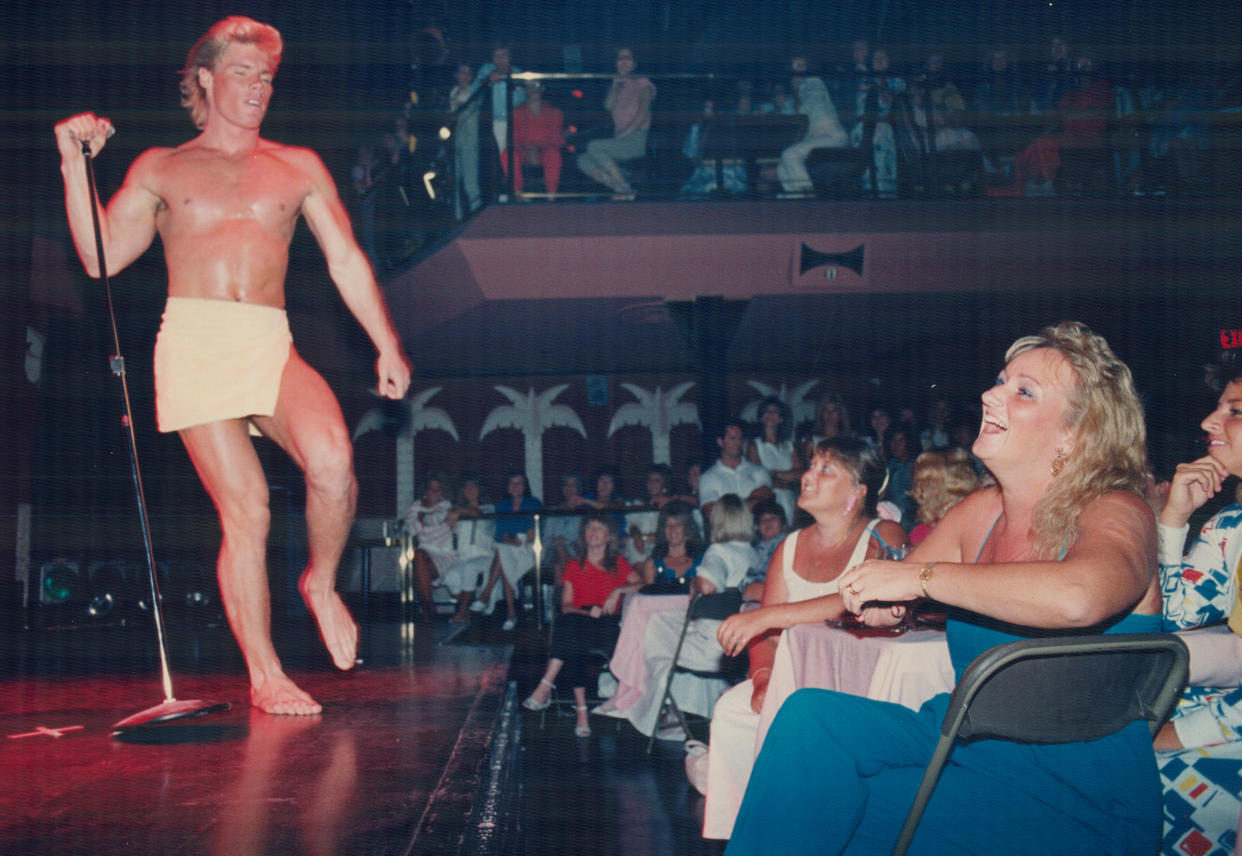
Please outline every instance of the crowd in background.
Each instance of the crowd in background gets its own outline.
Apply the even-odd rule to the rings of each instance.
[[[1239,107],[1239,78],[1208,64],[1186,63],[1170,72],[1156,65],[1108,65],[1095,50],[1055,35],[1043,46],[988,46],[976,60],[935,48],[891,48],[862,41],[793,54],[783,68],[747,67],[735,57],[726,72],[710,67],[692,69],[703,78],[660,80],[633,47],[619,46],[612,67],[530,68],[505,42],[494,45],[487,56],[459,56],[444,44],[436,74],[427,74],[379,139],[361,141],[351,178],[359,233],[378,268],[390,268],[424,241],[429,213],[446,210],[459,220],[493,199],[554,199],[565,196],[600,198],[694,198],[717,195],[909,197],[915,195],[1045,196],[1058,194],[1151,195],[1213,193],[1234,186],[1232,117]],[[727,117],[748,117],[751,157],[730,157],[730,145],[713,125]],[[610,79],[513,81],[507,75],[524,71],[591,72]],[[839,153],[862,148],[863,159]],[[517,155],[510,169],[510,136]]]

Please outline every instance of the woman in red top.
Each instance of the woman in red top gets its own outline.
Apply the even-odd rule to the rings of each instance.
[[[589,737],[585,688],[588,677],[588,652],[599,649],[611,651],[619,634],[620,603],[624,594],[635,591],[642,585],[642,579],[619,552],[619,541],[615,522],[610,514],[595,514],[586,517],[581,530],[579,557],[568,562],[563,577],[561,616],[556,625],[550,644],[550,655],[545,673],[535,690],[523,703],[524,709],[537,711],[547,708],[558,675],[563,671],[573,689],[577,719],[575,734],[580,737]]]

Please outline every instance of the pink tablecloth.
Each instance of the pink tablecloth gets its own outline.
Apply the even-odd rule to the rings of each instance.
[[[934,694],[953,690],[954,678],[943,631],[922,629],[895,636],[857,637],[843,630],[819,624],[796,626],[785,631],[779,644],[758,731],[756,749],[761,746],[769,724],[784,700],[796,689],[807,687],[833,689],[881,700],[894,701],[915,709]],[[1198,686],[1238,686],[1242,681],[1242,639],[1223,625],[1178,632],[1190,651],[1190,684]]]
[[[607,707],[622,711],[630,709],[648,689],[649,677],[643,642],[650,617],[657,612],[674,611],[686,612],[689,602],[689,595],[648,595],[636,594],[624,598],[620,634],[608,668],[618,681],[618,688]]]
[[[785,699],[796,689],[811,687],[837,690],[874,699],[897,702],[915,709],[933,695],[953,690],[954,678],[944,631],[932,629],[918,629],[898,635],[858,637],[844,630],[821,624],[793,626],[782,633],[760,719],[755,748],[761,746],[769,725]]]

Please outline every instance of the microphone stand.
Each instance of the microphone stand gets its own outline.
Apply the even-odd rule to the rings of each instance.
[[[230,709],[228,703],[197,700],[177,700],[174,695],[168,656],[161,602],[147,509],[139,465],[132,410],[107,269],[98,209],[96,187],[90,141],[81,141],[84,158],[100,277],[104,283],[115,351],[109,362],[112,373],[120,379],[124,406],[124,425],[126,430],[144,550],[150,581],[152,611],[159,649],[164,701],[121,720],[112,726],[111,735],[117,736],[143,727]]]

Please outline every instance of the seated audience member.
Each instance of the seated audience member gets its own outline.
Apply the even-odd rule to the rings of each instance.
[[[1207,435],[1207,455],[1177,466],[1165,504],[1157,517],[1165,626],[1169,630],[1187,629],[1227,619],[1230,631],[1242,636],[1242,609],[1239,605],[1239,573],[1242,569],[1242,485],[1235,492],[1234,501],[1206,521],[1183,557],[1190,515],[1220,491],[1228,478],[1242,476],[1242,364],[1235,364],[1216,408],[1200,425]],[[1242,779],[1242,689],[1235,684],[1224,687],[1189,687],[1170,720],[1154,740],[1164,793],[1164,853],[1174,856],[1230,852],[1236,844],[1234,835],[1240,813],[1239,784]]]
[[[422,616],[428,620],[436,614],[432,592],[435,583],[456,560],[453,539],[453,528],[457,518],[450,503],[444,496],[443,477],[433,473],[425,479],[421,498],[410,505],[403,516],[405,530],[417,539],[417,548],[414,555],[413,566],[414,581],[419,597]]]
[[[945,69],[943,52],[933,51],[926,57],[923,67],[916,73],[915,78],[925,88],[930,103],[941,112],[950,126],[958,126],[966,107],[965,100],[955,82],[951,79]]]
[[[494,511],[494,507],[484,501],[482,482],[477,475],[463,474],[457,503],[452,512],[457,517],[453,532],[456,555],[455,561],[444,570],[441,581],[456,600],[457,608],[452,619],[453,623],[465,623],[469,617],[468,609],[474,593],[490,570],[495,553],[494,520],[479,518]]]
[[[862,437],[865,443],[873,449],[880,458],[884,459],[888,449],[887,438],[893,423],[889,408],[884,405],[876,405],[871,409],[868,419],[869,429]]]
[[[697,461],[689,461],[686,466],[683,490],[679,493],[673,494],[672,498],[697,509],[699,505],[699,490],[702,473],[702,465]]]
[[[710,519],[711,506],[723,495],[734,494],[742,498],[749,507],[762,500],[773,498],[771,477],[765,468],[746,459],[743,455],[745,432],[742,422],[730,420],[725,423],[717,440],[720,456],[716,463],[701,475],[699,485],[699,500],[703,515]]]
[[[618,195],[633,198],[634,191],[618,167],[618,163],[645,157],[648,131],[651,123],[651,105],[657,90],[649,78],[633,74],[637,67],[631,47],[621,47],[616,52],[616,74],[603,105],[612,115],[615,135],[607,139],[592,140],[577,161],[578,168],[589,177],[607,186]]]
[[[914,524],[915,504],[910,495],[910,489],[913,483],[913,461],[914,430],[909,423],[899,423],[889,433],[886,443],[887,455],[886,463],[889,479],[889,483],[885,492],[887,501],[892,503],[898,515],[896,519],[907,532]]]
[[[905,532],[896,523],[876,519],[876,506],[883,493],[886,476],[884,465],[862,441],[840,438],[820,442],[804,476],[798,505],[813,517],[814,523],[787,536],[772,556],[761,608],[727,618],[717,631],[720,639],[748,638],[749,678],[724,693],[717,703],[711,725],[703,836],[710,838],[729,838],[754,759],[759,718],[771,673],[780,632],[786,627],[840,618],[844,611],[836,580],[844,570],[869,558],[902,558],[907,546]]]
[[[1197,192],[1210,188],[1214,177],[1211,173],[1211,135],[1213,119],[1217,114],[1222,94],[1222,84],[1210,70],[1189,70],[1186,78],[1175,85],[1158,107],[1158,114],[1152,119],[1148,151],[1143,152],[1142,167],[1130,180],[1135,190],[1158,193],[1162,190],[1169,191]]]
[[[623,509],[625,503],[621,490],[620,474],[616,468],[611,466],[605,466],[596,471],[594,481],[594,491],[585,497],[585,504],[597,510],[606,511]],[[625,533],[625,516],[617,512],[613,517],[619,533]]]
[[[515,192],[522,193],[524,181],[522,167],[527,165],[542,166],[545,190],[552,198],[557,194],[562,166],[562,149],[565,145],[563,112],[543,101],[544,87],[540,81],[533,80],[526,83],[526,102],[514,109],[514,147],[517,154],[518,167],[513,176]],[[508,171],[507,152],[502,152],[501,163],[507,175]]]
[[[1032,136],[1017,124],[1017,120],[1031,112],[1031,98],[1019,75],[1011,51],[1002,45],[991,48],[985,59],[981,76],[973,92],[971,104],[973,116],[972,128],[978,138],[985,157],[985,167],[990,175],[997,179],[1013,178],[1008,172],[1012,167],[1012,159],[1028,145]]]
[[[873,95],[875,100],[875,123],[873,139],[873,163],[862,176],[864,189],[871,189],[873,180],[880,195],[891,196],[896,194],[898,173],[897,149],[892,120],[895,106],[906,91],[906,80],[891,69],[889,53],[883,48],[875,48],[871,55],[871,73],[859,79],[859,88],[856,94],[856,122],[850,130],[849,145],[856,147],[861,145],[864,133],[864,117],[867,112],[867,102]]]
[[[979,480],[966,450],[944,448],[922,452],[914,462],[910,495],[917,506],[917,524],[910,531],[909,541],[913,546],[921,543],[950,509],[975,489]]]
[[[822,79],[808,74],[808,63],[805,57],[797,56],[792,59],[790,65],[791,72],[790,85],[797,108],[797,112],[807,116],[808,126],[803,139],[783,151],[777,169],[777,177],[786,193],[797,194],[810,193],[814,189],[805,165],[811,151],[824,148],[843,148],[849,145],[849,138],[838,117],[836,108]]]
[[[1074,87],[1074,68],[1068,44],[1065,39],[1055,34],[1049,41],[1049,51],[1047,60],[1035,69],[1029,85],[1033,110],[1042,114],[1057,110],[1062,97]]]
[[[816,415],[808,435],[802,440],[801,455],[803,461],[809,461],[814,454],[816,446],[820,440],[853,436],[848,409],[839,393],[832,391],[822,393],[817,403]]]
[[[652,463],[647,469],[645,482],[647,493],[646,500],[637,500],[632,504],[651,506],[656,510],[627,513],[624,519],[626,526],[623,551],[632,565],[641,566],[651,553],[657,539],[660,510],[673,499],[669,492],[672,476],[671,469],[665,464]]]
[[[788,523],[784,510],[779,503],[772,501],[765,501],[756,504],[753,511],[756,527],[756,536],[753,544],[756,554],[755,564],[745,578],[741,586],[745,600],[753,602],[761,601],[768,567],[772,555],[785,536]]]
[[[936,398],[929,407],[927,426],[919,435],[920,448],[924,451],[950,446],[949,426],[951,410],[948,400],[943,398]]]
[[[687,160],[694,164],[694,171],[682,184],[679,192],[684,197],[699,197],[721,189],[732,194],[744,193],[748,186],[748,176],[745,161],[734,158],[726,158],[720,164],[714,159],[704,160],[705,144],[712,136],[711,128],[717,113],[715,100],[710,97],[704,100],[702,120],[691,125],[681,151]],[[718,153],[718,157],[724,157],[724,153]],[[717,182],[718,175],[722,182]]]
[[[506,610],[506,618],[501,629],[512,630],[516,625],[515,595],[517,587],[523,577],[536,567],[533,548],[534,524],[533,516],[498,518],[495,523],[496,551],[489,579],[475,602],[470,607],[471,611],[491,613],[500,596],[496,593],[496,583],[501,581]],[[532,512],[543,508],[540,500],[530,495],[525,473],[514,471],[506,477],[508,499],[497,504],[496,513]]]
[[[626,719],[641,733],[648,736],[657,728],[662,694],[685,618],[684,610],[653,612],[641,634],[625,634],[614,654],[610,669],[619,682],[617,693],[595,712]],[[726,494],[715,503],[710,513],[712,543],[704,554],[689,588],[696,594],[710,594],[738,588],[754,563],[754,551],[750,543],[754,530],[752,514],[743,501],[734,494]],[[698,619],[687,629],[679,660],[680,664],[704,671],[715,669],[721,665],[723,653],[715,635],[719,620]],[[678,706],[685,712],[708,716],[716,698],[725,686],[723,681],[696,679],[677,691]],[[668,739],[685,740],[685,734],[664,734]],[[628,684],[637,674],[640,685]],[[627,650],[626,638],[633,647]]]
[[[658,514],[659,518],[656,528],[656,541],[650,555],[641,565],[641,574],[645,585],[674,590],[689,591],[684,587],[695,578],[699,564],[707,546],[701,535],[690,506],[675,501],[666,504]]]
[[[547,708],[559,674],[564,671],[566,684],[572,687],[577,717],[575,735],[582,738],[590,736],[585,691],[589,677],[589,654],[595,650],[610,651],[617,641],[621,603],[624,594],[636,591],[642,580],[620,553],[615,521],[609,515],[593,514],[584,518],[578,558],[572,559],[566,567],[562,589],[561,612],[550,641],[550,654],[546,669],[535,690],[522,704],[525,709],[535,711]]]
[[[1073,321],[1014,342],[996,384],[983,393],[983,423],[973,448],[995,477],[995,485],[967,496],[903,562],[868,560],[837,577],[844,608],[870,625],[889,626],[904,619],[906,604],[928,597],[949,606],[948,646],[958,676],[975,657],[998,644],[1053,631],[1129,633],[1161,631],[1160,594],[1155,568],[1155,522],[1142,494],[1146,468],[1144,414],[1127,368],[1098,336]],[[801,689],[783,702],[755,763],[727,853],[889,852],[941,729],[949,692],[933,697],[919,710],[827,690]],[[1034,854],[1065,853],[1153,853],[1158,849],[1160,792],[1148,724],[1138,721],[1103,739],[1067,745],[1035,746],[990,739],[957,745],[914,837],[913,852]],[[737,652],[747,640],[745,633],[721,633],[725,651]]]
[[[793,519],[796,490],[802,470],[801,461],[793,441],[793,426],[788,407],[779,398],[772,396],[762,400],[757,411],[761,432],[749,442],[747,448],[747,459],[763,467],[768,471],[776,501],[785,509],[786,519]]]
[[[797,114],[797,106],[782,83],[776,82],[770,86],[768,100],[757,105],[754,110],[754,115],[773,115],[792,116]]]
[[[550,516],[543,517],[542,539],[544,552],[543,565],[553,569],[554,583],[559,587],[564,569],[569,560],[578,557],[576,553],[582,518],[578,516]],[[573,473],[566,473],[562,478],[562,502],[556,510],[570,511],[587,507],[587,500],[582,496],[580,476]]]
[[[1053,192],[1053,181],[1057,178],[1062,165],[1061,152],[1068,150],[1103,150],[1106,145],[1106,133],[1113,106],[1113,92],[1108,83],[1096,73],[1093,58],[1085,52],[1075,59],[1073,85],[1061,98],[1057,106],[1059,121],[1057,129],[1038,137],[1018,157],[1015,167],[1016,186],[1030,195],[1046,195]]]
[[[900,168],[903,182],[907,187],[921,187],[928,192],[937,193],[944,191],[970,191],[981,174],[983,161],[980,156],[961,156],[961,160],[949,161],[948,154],[955,152],[979,152],[981,147],[975,133],[960,124],[960,114],[951,114],[930,100],[930,92],[922,82],[911,80],[901,115],[898,146],[902,159]]]

